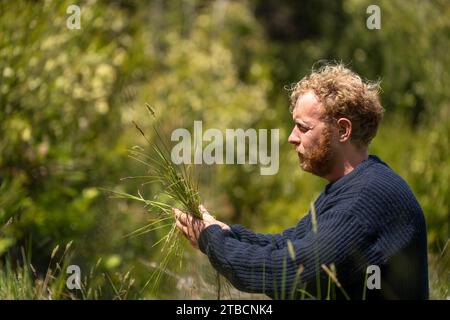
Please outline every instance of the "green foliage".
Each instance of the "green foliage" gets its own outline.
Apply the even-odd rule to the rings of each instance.
[[[26,1],[19,1],[13,4],[1,3],[2,36],[0,40],[1,109],[0,124],[0,168],[4,189],[13,188],[18,199],[12,206],[2,208],[10,216],[16,215],[16,237],[20,239],[32,231],[39,240],[52,238],[57,241],[79,237],[91,229],[99,212],[100,194],[96,187],[116,179],[119,174],[116,170],[124,160],[115,158],[122,153],[120,144],[122,123],[120,110],[122,103],[121,91],[124,83],[133,83],[132,72],[137,66],[142,65],[139,34],[135,29],[130,17],[113,6],[87,4],[83,5],[83,30],[70,30],[66,28],[66,9],[70,2],[36,4]],[[109,18],[115,20],[113,26],[108,25]]]
[[[380,78],[382,82],[384,106],[389,110],[402,111],[414,124],[418,124],[423,116],[434,115],[444,108],[449,108],[444,104],[450,97],[447,88],[450,78],[449,72],[444,72],[446,65],[450,64],[450,59],[447,53],[450,48],[450,23],[448,18],[450,11],[447,1],[422,1],[418,0],[410,1],[362,1],[350,0],[343,3],[345,13],[353,19],[342,30],[338,45],[329,49],[334,51],[335,57],[351,62],[356,70],[367,77],[373,79]],[[372,4],[377,4],[381,9],[381,18],[382,24],[380,30],[367,30],[364,22],[367,16],[365,9]]]
[[[0,2],[0,255],[10,254],[11,264],[3,263],[0,269],[0,288],[12,288],[0,297],[39,298],[33,293],[39,285],[35,280],[48,269],[49,253],[58,244],[74,240],[78,245],[74,259],[91,277],[91,291],[86,290],[84,298],[216,298],[214,274],[200,254],[186,249],[184,268],[169,263],[163,280],[165,284],[157,295],[143,289],[164,256],[154,244],[166,234],[163,228],[134,238],[123,236],[151,222],[142,206],[134,201],[109,199],[102,188],[133,194],[140,190],[144,196],[160,193],[161,187],[119,178],[143,174],[147,168],[126,157],[131,146],[146,144],[131,122],[136,120],[148,134],[151,122],[141,121],[146,111],[142,106],[147,102],[155,108],[162,135],[169,138],[172,129],[183,127],[191,131],[194,120],[203,120],[203,128],[280,128],[280,170],[275,176],[260,176],[258,165],[198,166],[200,194],[207,208],[225,222],[244,224],[259,232],[277,232],[296,223],[325,185],[324,181],[300,170],[297,158],[287,140],[292,124],[285,86],[300,79],[320,59],[341,60],[368,79],[381,79],[383,104],[388,112],[371,149],[409,182],[425,212],[432,261],[449,239],[449,136],[449,56],[450,8],[445,0],[421,1],[356,0],[299,2],[259,1],[201,1],[187,0],[142,2],[137,0],[105,1],[81,1],[81,30],[69,30],[66,25],[68,1],[31,1]],[[381,30],[367,30],[365,22],[369,3],[381,7]],[[437,262],[429,267],[434,288],[441,288],[448,270]],[[19,248],[31,240],[32,265],[37,269],[37,277],[24,265]],[[443,298],[449,290],[435,289],[433,298]],[[61,293],[51,298],[72,298]],[[101,272],[91,271],[98,264]]]

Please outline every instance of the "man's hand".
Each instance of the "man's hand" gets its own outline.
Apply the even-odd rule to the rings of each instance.
[[[190,242],[193,247],[198,249],[198,239],[202,231],[209,226],[215,224],[219,225],[222,229],[226,230],[230,230],[230,227],[224,223],[215,219],[213,216],[211,216],[203,205],[200,205],[199,208],[202,215],[203,220],[198,219],[190,215],[175,208],[171,208],[174,214],[176,219],[176,225],[183,233]]]

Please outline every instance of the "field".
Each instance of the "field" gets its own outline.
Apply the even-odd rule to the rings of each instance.
[[[376,1],[382,13],[380,29],[371,30],[366,25],[368,1],[351,0],[327,1],[203,1],[186,0],[141,2],[136,0],[104,1],[80,1],[79,29],[73,11],[67,12],[70,1],[32,1],[0,2],[0,299],[216,299],[243,298],[266,299],[264,295],[249,295],[231,288],[223,278],[219,281],[207,258],[181,239],[176,257],[165,262],[161,239],[172,229],[170,224],[136,236],[129,233],[152,223],[154,217],[143,202],[111,197],[111,190],[158,201],[171,203],[167,197],[155,198],[165,188],[159,184],[145,184],[145,180],[126,178],[148,174],[145,165],[130,156],[130,151],[152,152],[146,140],[136,127],[136,123],[150,141],[157,139],[151,127],[156,123],[168,146],[174,129],[185,128],[192,132],[195,121],[202,121],[202,130],[215,129],[223,133],[228,129],[279,129],[279,169],[275,175],[261,175],[260,164],[193,165],[201,201],[222,221],[242,224],[258,232],[278,232],[295,224],[304,214],[325,185],[325,181],[299,170],[297,155],[286,141],[292,126],[287,87],[299,80],[321,61],[341,61],[366,78],[381,81],[383,106],[386,110],[383,122],[369,152],[378,155],[408,182],[422,207],[427,221],[431,299],[450,299],[450,188],[450,72],[450,8],[446,0],[422,1]],[[67,288],[69,264],[79,266],[81,273],[81,290]],[[160,271],[159,287],[152,289],[154,271]],[[156,113],[149,116],[147,105]]]

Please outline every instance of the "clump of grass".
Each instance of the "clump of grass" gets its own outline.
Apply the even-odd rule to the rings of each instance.
[[[71,299],[75,298],[71,293],[65,290],[66,280],[66,270],[68,263],[68,257],[72,242],[69,242],[59,259],[56,259],[57,252],[59,251],[59,245],[53,249],[47,269],[44,278],[40,276],[31,263],[31,257],[25,255],[25,250],[22,249],[22,265],[16,261],[13,265],[10,258],[7,256],[2,267],[0,267],[0,299],[15,300],[51,300],[68,298]]]
[[[138,178],[147,180],[141,185],[145,185],[150,183],[157,184],[161,187],[162,192],[156,195],[151,199],[144,198],[138,189],[137,195],[116,191],[112,191],[114,198],[121,198],[134,200],[142,202],[148,210],[153,215],[153,219],[146,225],[134,231],[126,236],[135,236],[161,229],[168,229],[166,235],[157,241],[153,246],[163,243],[161,250],[164,254],[162,261],[142,290],[146,288],[148,284],[153,283],[152,290],[157,289],[162,275],[166,269],[169,262],[173,256],[181,255],[182,249],[180,242],[180,235],[176,230],[175,219],[172,212],[172,207],[177,206],[187,213],[198,219],[202,219],[202,214],[199,208],[201,202],[198,190],[198,182],[191,167],[184,164],[176,165],[171,161],[170,151],[159,131],[156,125],[153,125],[154,137],[152,141],[148,138],[144,131],[137,123],[133,121],[136,128],[146,141],[152,153],[147,154],[143,148],[136,146],[129,150],[129,156],[133,159],[144,165],[147,169],[146,175],[130,177],[126,177],[121,180]],[[146,103],[147,109],[151,116],[155,116],[153,109]]]
[[[66,245],[64,251],[58,244],[52,251],[48,265],[46,270],[42,272],[35,269],[31,262],[31,251],[26,255],[22,247],[22,261],[14,260],[8,255],[2,259],[4,263],[0,263],[0,300],[76,300],[80,299],[87,300],[109,299],[120,300],[129,298],[134,281],[129,272],[124,275],[115,272],[113,279],[109,274],[104,272],[100,273],[98,269],[101,262],[101,258],[97,260],[97,263],[91,267],[89,272],[80,272],[85,276],[80,279],[80,288],[69,289],[67,281],[69,276],[67,270],[73,255],[72,246],[72,240]]]
[[[449,238],[440,253],[435,254],[433,253],[429,253],[429,263],[430,299],[435,300],[450,300],[450,240]]]

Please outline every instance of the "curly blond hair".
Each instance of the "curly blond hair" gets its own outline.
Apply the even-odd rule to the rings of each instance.
[[[358,146],[368,146],[376,134],[378,126],[382,119],[384,111],[379,98],[380,87],[379,82],[373,82],[361,79],[361,77],[341,64],[328,64],[306,76],[297,83],[290,89],[291,111],[292,112],[299,97],[309,91],[313,91],[325,110],[322,120],[330,124],[335,124],[337,119],[343,117],[349,119],[352,125],[351,141]]]

